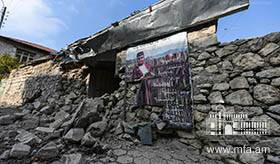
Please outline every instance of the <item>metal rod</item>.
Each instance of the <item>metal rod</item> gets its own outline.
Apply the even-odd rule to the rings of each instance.
[[[8,7],[4,7],[4,9],[1,16],[0,24],[0,28],[1,28],[4,21],[5,16],[7,8]]]

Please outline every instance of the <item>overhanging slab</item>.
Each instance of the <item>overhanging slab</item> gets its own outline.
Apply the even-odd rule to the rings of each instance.
[[[115,24],[92,36],[79,40],[71,45],[74,47],[83,45],[92,48],[94,52],[98,54],[115,49],[121,49],[125,47],[131,46],[144,41],[173,33],[199,25],[219,18],[248,8],[249,4],[249,0],[164,0],[141,12],[125,19]]]

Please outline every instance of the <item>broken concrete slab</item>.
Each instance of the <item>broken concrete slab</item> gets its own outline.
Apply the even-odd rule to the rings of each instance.
[[[82,154],[78,153],[74,154],[64,155],[62,158],[62,162],[65,164],[84,164],[86,163],[85,159],[84,159]]]
[[[40,138],[33,134],[29,132],[24,130],[20,130],[19,132],[18,130],[19,134],[14,138],[24,144],[30,145],[31,146],[37,144],[39,144],[43,141]]]
[[[92,136],[90,132],[86,133],[83,137],[81,141],[81,145],[86,146],[91,146],[95,145],[98,141],[97,139]]]
[[[3,115],[5,116],[0,116],[0,125],[5,125],[12,124],[15,120],[15,116],[11,115]]]
[[[15,144],[12,148],[10,152],[10,156],[14,158],[19,158],[17,159],[25,157],[30,153],[31,147],[27,145],[23,144],[19,143],[21,144]]]
[[[4,151],[0,156],[0,159],[5,160],[9,158],[10,156],[10,150],[8,150]]]
[[[96,122],[92,124],[87,128],[87,132],[89,132],[93,135],[91,136],[97,137],[103,135],[103,134],[105,131],[107,126],[107,122],[105,121],[98,121],[100,122]]]
[[[58,129],[69,117],[71,115],[66,112],[62,110],[60,111],[56,114],[54,118],[56,120],[52,123],[51,123],[49,127],[51,128]]]
[[[100,117],[98,112],[99,108],[103,107],[103,101],[99,100],[101,99],[94,98],[96,99],[86,99],[85,103],[84,108],[81,109],[81,112],[78,118],[75,120],[74,127],[81,128],[85,128],[89,125],[95,122],[100,121],[101,121],[101,117]]]
[[[74,142],[78,142],[82,140],[83,137],[85,132],[84,129],[80,128],[73,128],[75,129],[70,129],[67,134],[63,137],[66,141]]]
[[[53,113],[54,111],[54,107],[50,105],[46,105],[48,106],[44,106],[40,111],[42,113],[49,115]]]
[[[51,159],[57,157],[59,152],[57,147],[55,143],[54,142],[50,142],[43,147],[37,152],[36,157],[38,157],[40,159]]]
[[[54,128],[42,127],[37,127],[35,130],[41,133],[48,134],[50,134],[54,132],[56,130]]]
[[[64,130],[67,131],[71,128],[74,123],[75,120],[79,114],[80,114],[84,104],[85,100],[83,100],[79,105],[77,109],[76,109],[74,114],[72,114],[72,118],[68,121],[63,123],[62,126],[63,127],[67,128]]]

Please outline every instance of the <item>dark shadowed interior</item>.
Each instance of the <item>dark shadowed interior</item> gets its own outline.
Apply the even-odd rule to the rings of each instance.
[[[89,84],[88,95],[91,97],[98,97],[103,95],[106,93],[112,93],[119,88],[119,82],[122,80],[117,76],[115,74],[115,57],[116,56],[111,53],[109,54],[103,54],[101,58],[99,58],[99,56],[94,57],[88,64],[90,67],[90,80]]]

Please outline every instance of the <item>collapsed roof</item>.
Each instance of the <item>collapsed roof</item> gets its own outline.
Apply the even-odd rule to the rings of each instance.
[[[126,47],[135,45],[144,41],[166,35],[180,31],[215,20],[219,18],[248,8],[249,4],[249,0],[163,0],[140,12],[132,14],[131,16],[124,19],[119,22],[114,23],[110,26],[99,32],[91,36],[79,40],[68,46],[68,50],[78,50],[75,54],[82,54],[86,52],[90,49],[96,54],[107,52],[113,50],[120,50]]]

